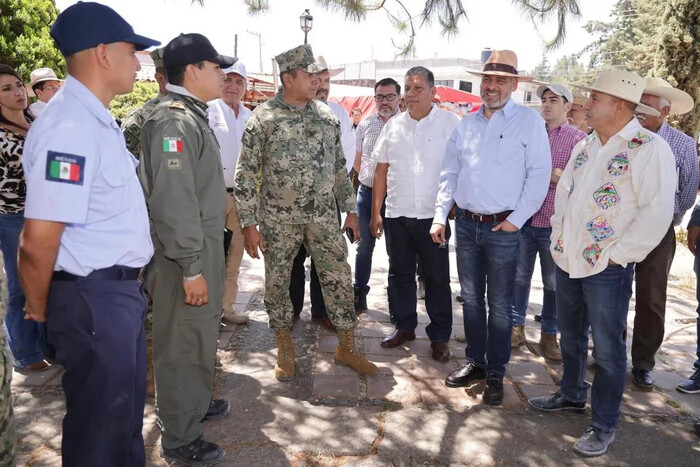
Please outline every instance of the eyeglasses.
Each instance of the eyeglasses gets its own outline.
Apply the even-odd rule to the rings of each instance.
[[[60,89],[60,86],[54,85],[49,85],[45,86],[45,88],[46,90],[54,92]]]
[[[377,102],[383,102],[381,101],[385,100],[388,102],[392,102],[396,100],[397,96],[397,94],[390,94],[384,95],[378,94],[374,96],[374,100]]]

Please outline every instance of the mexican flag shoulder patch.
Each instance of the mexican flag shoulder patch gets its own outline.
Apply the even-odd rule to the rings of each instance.
[[[66,183],[78,185],[82,185],[84,180],[84,173],[86,160],[84,156],[77,155],[52,151],[48,151],[47,156],[47,162],[45,180]]]
[[[168,153],[182,153],[183,149],[183,142],[182,137],[163,137],[163,152]]]

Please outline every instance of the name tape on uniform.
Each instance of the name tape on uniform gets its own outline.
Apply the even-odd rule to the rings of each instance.
[[[181,137],[163,137],[163,152],[170,153],[181,153],[183,150],[183,142]]]
[[[47,152],[46,180],[51,181],[74,184],[78,185],[82,185],[84,180],[84,173],[86,158],[82,156],[71,154],[52,151]]]

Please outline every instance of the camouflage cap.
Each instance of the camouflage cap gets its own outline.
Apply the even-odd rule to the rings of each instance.
[[[150,51],[150,55],[154,63],[156,69],[160,68],[164,68],[163,57],[163,47],[161,47]]]
[[[278,64],[280,73],[289,71],[295,69],[301,69],[310,73],[315,73],[319,72],[323,69],[321,65],[316,62],[310,45],[302,45],[282,53],[275,57]]]

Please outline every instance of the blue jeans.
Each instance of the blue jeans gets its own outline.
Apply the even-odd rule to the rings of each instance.
[[[519,232],[491,231],[495,224],[477,222],[465,216],[463,209],[457,209],[455,221],[457,264],[462,296],[464,300],[463,307],[464,324],[467,343],[465,353],[467,360],[486,367],[487,371],[499,377],[504,377],[505,367],[510,358],[510,344],[512,324],[512,307],[519,238]],[[489,310],[487,319],[485,296],[488,300]]]
[[[696,297],[698,302],[698,306],[696,310],[698,316],[696,320],[697,331],[696,336],[697,342],[697,346],[696,353],[697,359],[694,364],[694,367],[700,369],[700,253],[697,253],[694,260],[694,269],[696,276]],[[696,252],[698,251],[697,248],[700,247],[700,243],[699,241],[696,247]]]
[[[375,246],[376,240],[370,231],[370,227],[372,204],[372,188],[360,184],[357,195],[357,213],[361,239],[357,246],[355,262],[355,270],[353,287],[360,290],[366,294],[370,291],[368,284],[371,275],[373,251]],[[385,205],[383,202],[381,210],[381,215],[384,220]],[[385,236],[385,241],[388,242],[388,236]]]
[[[555,265],[549,249],[550,245],[551,227],[534,227],[528,222],[521,229],[519,244],[513,303],[513,326],[524,326],[529,301],[531,282],[534,271],[536,257],[539,253],[542,279],[544,287],[544,296],[542,310],[541,332],[547,334],[557,334],[557,317],[555,295],[555,280],[556,276]]]
[[[633,264],[626,266],[610,266],[596,275],[572,280],[567,273],[557,267],[557,289],[556,298],[559,315],[560,342],[563,361],[563,376],[561,382],[561,390],[565,398],[574,402],[586,402],[588,387],[584,380],[588,350],[588,335],[589,323],[594,343],[593,355],[596,367],[591,391],[592,425],[604,431],[614,431],[620,417],[620,405],[625,385],[626,359],[627,352],[624,337],[627,316],[632,290]]]
[[[25,298],[20,284],[17,267],[17,259],[20,233],[24,224],[23,214],[0,214],[0,249],[3,255],[4,267],[7,276],[8,296],[7,311],[4,322],[10,350],[17,366],[22,367],[28,366],[43,360],[43,347],[46,337],[45,324],[30,320],[24,319]]]
[[[391,250],[389,256],[389,294],[392,299],[392,310],[396,320],[396,329],[410,331],[417,327],[416,299],[416,255],[420,256],[425,274],[425,306],[431,322],[426,328],[426,333],[432,342],[449,342],[452,329],[452,302],[449,269],[449,250],[433,242],[430,233],[433,219],[399,218],[385,218],[386,227],[385,232],[391,243]],[[449,225],[445,236],[450,236]]]

